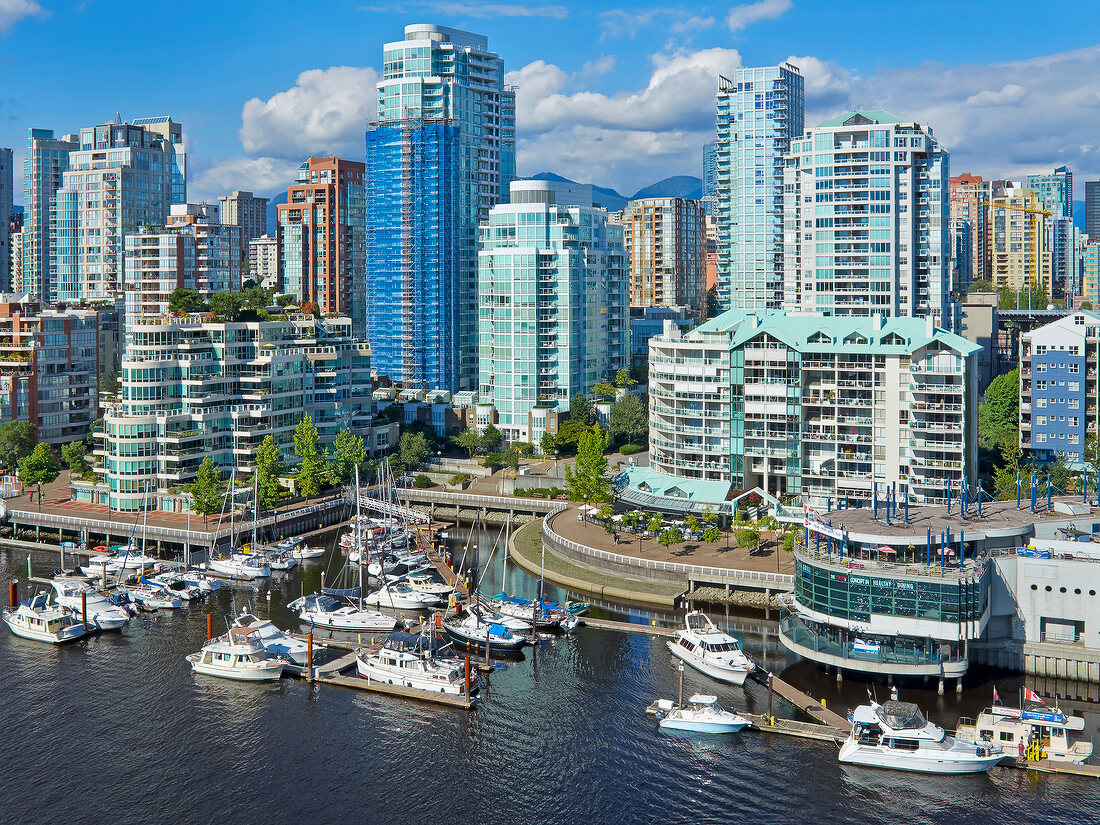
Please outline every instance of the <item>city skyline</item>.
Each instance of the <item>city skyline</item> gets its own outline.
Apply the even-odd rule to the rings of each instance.
[[[1058,16],[1030,21],[1026,43],[1016,37],[1023,4],[976,4],[965,11],[943,10],[945,24],[935,39],[902,41],[882,35],[905,22],[905,10],[850,3],[842,17],[820,4],[771,0],[749,3],[622,10],[609,3],[596,6],[413,2],[385,8],[338,2],[326,10],[327,37],[315,45],[297,44],[292,55],[273,62],[269,44],[294,37],[295,15],[281,15],[277,3],[263,10],[217,8],[218,26],[210,26],[214,6],[199,3],[185,10],[143,9],[142,26],[175,32],[193,61],[187,83],[165,82],[166,72],[132,70],[164,60],[164,43],[152,38],[130,43],[130,58],[102,71],[96,87],[70,82],[76,67],[96,66],[98,37],[128,15],[111,13],[117,3],[28,2],[0,6],[0,80],[7,93],[0,102],[0,145],[15,148],[15,164],[22,164],[28,128],[46,128],[62,135],[122,112],[123,119],[165,111],[185,125],[191,200],[212,198],[241,187],[264,195],[284,190],[307,155],[330,152],[361,160],[363,128],[374,116],[381,44],[397,38],[408,22],[431,22],[479,32],[489,37],[509,67],[506,81],[517,86],[518,173],[525,176],[546,170],[629,193],[668,174],[699,174],[701,144],[712,137],[717,74],[792,59],[806,76],[806,126],[848,109],[876,108],[931,125],[952,156],[953,170],[1017,178],[1065,163],[1082,179],[1100,176],[1100,150],[1095,142],[1095,93],[1087,86],[1100,60],[1100,47],[1088,41],[1097,12],[1085,3],[1064,4]]]

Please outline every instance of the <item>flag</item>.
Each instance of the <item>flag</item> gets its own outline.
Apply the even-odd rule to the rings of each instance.
[[[1025,702],[1033,702],[1046,705],[1041,697],[1033,691],[1025,687],[1023,691]]]
[[[993,688],[993,704],[1000,704],[1000,700],[999,695],[995,686]]]

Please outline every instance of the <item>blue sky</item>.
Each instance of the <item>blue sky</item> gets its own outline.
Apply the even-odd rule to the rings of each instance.
[[[66,132],[111,119],[169,113],[183,124],[190,152],[192,200],[237,187],[267,192],[281,188],[308,153],[335,152],[362,158],[364,125],[374,113],[374,90],[383,42],[399,39],[407,22],[436,22],[488,34],[491,47],[502,55],[518,93],[520,174],[547,170],[631,192],[667,174],[698,174],[700,146],[713,128],[713,96],[717,73],[793,59],[807,79],[807,124],[852,107],[880,108],[930,124],[952,155],[952,171],[1014,177],[1067,162],[1083,178],[1100,176],[1100,3],[991,2],[902,4],[893,2],[781,0],[732,3],[638,5],[505,0],[497,3],[457,2],[242,2],[134,3],[103,0],[0,0],[0,144],[22,152],[30,125]]]

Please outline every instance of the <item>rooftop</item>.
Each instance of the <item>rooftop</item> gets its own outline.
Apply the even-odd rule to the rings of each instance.
[[[883,110],[859,110],[846,112],[822,122],[820,127],[837,127],[847,125],[852,118],[857,118],[855,125],[882,124],[899,124],[905,122],[896,116]]]

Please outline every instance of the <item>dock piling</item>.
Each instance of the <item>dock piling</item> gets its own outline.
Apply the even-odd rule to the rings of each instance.
[[[212,613],[207,613],[207,640],[208,642],[212,640],[213,630],[213,617]]]
[[[18,605],[18,580],[12,577],[9,581],[9,601],[10,605],[13,610],[17,609]]]
[[[312,682],[314,678],[313,649],[313,634],[312,627],[307,636],[307,679]]]
[[[82,590],[81,595],[81,613],[82,623],[86,633],[88,629],[87,608],[87,592]]]

